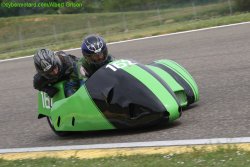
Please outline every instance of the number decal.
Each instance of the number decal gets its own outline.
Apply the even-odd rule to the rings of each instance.
[[[117,71],[119,69],[125,68],[125,67],[137,64],[136,62],[133,62],[129,60],[119,60],[114,62],[113,62],[107,65],[106,64],[106,68],[109,68],[113,71]]]
[[[45,92],[41,92],[42,100],[43,108],[50,109],[52,107],[53,101]]]
[[[116,71],[117,69],[113,66],[110,64],[109,63],[106,67],[106,68],[110,68],[111,70]]]

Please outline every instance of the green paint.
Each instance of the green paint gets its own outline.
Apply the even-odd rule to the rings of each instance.
[[[102,113],[97,107],[89,95],[87,90],[85,86],[81,86],[75,94],[69,97],[55,102],[50,110],[44,109],[40,103],[39,108],[39,112],[51,117],[54,126],[57,131],[85,131],[96,130],[115,129],[115,127],[104,117]],[[58,126],[57,127],[58,119],[60,116],[60,125]],[[48,110],[49,112],[48,114],[47,112]],[[60,85],[60,82],[59,84],[56,85]],[[73,120],[74,117],[74,122]]]
[[[176,96],[180,105],[183,107],[187,105],[187,98],[185,94],[184,88],[177,82],[176,81],[169,73],[167,73],[163,70],[157,67],[148,65],[148,67],[164,80],[167,85],[172,89]]]
[[[57,92],[53,98],[54,99],[49,98],[49,96],[45,93],[40,91],[38,94],[38,110],[39,114],[45,115],[46,116],[50,116],[51,107],[48,106],[50,105],[45,105],[50,101],[52,102],[51,105],[57,101],[65,98],[64,91],[61,91]],[[64,90],[64,84],[65,82],[64,81],[54,85],[54,87],[55,87],[59,90]]]
[[[179,118],[180,115],[178,109],[179,108],[178,104],[172,95],[165,88],[160,82],[149,73],[138,66],[134,65],[136,66],[128,66],[122,69],[124,70],[137,79],[143,84],[150,90],[155,94],[155,95],[161,102],[169,113],[170,114],[169,119],[172,121],[178,118]]]
[[[195,99],[195,101],[198,101],[199,99],[199,92],[198,87],[195,81],[188,71],[182,67],[182,66],[177,63],[173,61],[164,59],[165,60],[154,61],[157,63],[164,65],[169,68],[176,72],[179,75],[189,84],[192,89],[194,93]]]
[[[87,89],[85,85],[79,88],[77,92],[71,96],[65,99],[64,90],[64,82],[61,82],[55,85],[60,91],[56,94],[52,100],[53,106],[51,109],[49,103],[51,99],[44,93],[39,92],[38,99],[38,110],[39,114],[50,117],[54,126],[55,130],[60,131],[88,131],[95,130],[116,129],[105,117],[93,101],[89,94]],[[148,72],[142,68],[137,65],[137,63],[126,60],[118,60],[111,63],[109,68],[115,72],[117,69],[123,70],[135,78],[149,89],[155,96],[164,106],[169,114],[169,120],[172,121],[180,117],[179,109],[179,105],[183,107],[187,105],[187,100],[186,96],[184,92],[184,88],[169,74],[163,70],[159,68],[153,66],[147,65],[146,67],[148,68],[162,79],[169,87],[169,89],[167,89],[163,86],[159,80],[158,80]],[[169,60],[160,60],[155,62],[166,66],[174,71],[179,75],[189,84],[193,91],[195,95],[195,101],[199,100],[199,94],[197,85],[190,74],[181,66],[173,61]]]

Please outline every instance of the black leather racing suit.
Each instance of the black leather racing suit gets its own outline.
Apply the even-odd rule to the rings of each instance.
[[[38,73],[34,75],[33,82],[33,87],[38,90],[41,91],[45,92],[51,97],[53,97],[57,92],[58,90],[52,85],[60,81],[74,79],[77,74],[77,69],[74,68],[74,63],[75,65],[78,59],[78,58],[72,55],[66,54],[65,52],[61,51],[60,51],[55,54],[60,58],[60,59],[62,63],[60,67],[59,68],[59,74],[56,78],[50,79],[48,79],[44,77]]]

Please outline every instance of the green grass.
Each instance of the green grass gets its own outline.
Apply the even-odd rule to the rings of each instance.
[[[17,17],[3,18],[0,19],[0,59],[10,58],[24,56],[33,54],[38,48],[45,47],[55,50],[66,49],[80,47],[82,39],[85,35],[92,33],[97,33],[103,36],[109,42],[129,39],[141,37],[161,34],[181,31],[227,24],[241,22],[250,20],[250,14],[246,13],[235,13],[230,17],[227,3],[219,3],[200,6],[196,6],[195,11],[190,7],[167,9],[158,11],[156,10],[135,12],[115,13],[74,14],[70,15],[37,15]]]
[[[160,154],[146,155],[124,156],[123,155],[106,158],[86,159],[78,159],[73,157],[68,159],[43,158],[39,159],[35,159],[15,160],[11,161],[0,159],[0,167],[12,167],[16,166],[21,167],[23,166],[28,167],[57,167],[55,166],[64,167],[72,166],[77,167],[99,167],[97,166],[106,167],[114,166],[117,167],[163,167],[167,166],[176,167],[229,167],[249,167],[250,161],[250,152],[239,150],[232,148],[225,149],[220,149],[216,151],[211,152],[195,151],[193,153],[173,154]]]

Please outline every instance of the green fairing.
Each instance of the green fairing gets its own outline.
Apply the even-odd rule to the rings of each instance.
[[[64,92],[62,91],[60,91],[54,95],[53,99],[49,98],[49,96],[45,93],[40,91],[38,95],[38,107],[39,117],[42,116],[50,116],[51,111],[51,107],[53,103],[57,101],[65,98]],[[54,87],[55,87],[59,90],[64,90],[64,83],[66,82],[61,82],[59,83],[54,85]]]
[[[55,99],[59,100],[60,97],[62,100],[56,102],[55,101],[51,110],[43,108],[42,103],[39,103],[39,113],[42,114],[49,116],[52,120],[54,127],[56,131],[81,131],[98,130],[111,129],[115,129],[115,127],[109,123],[109,121],[105,119],[90,97],[89,97],[87,89],[83,86],[78,89],[78,90],[75,94],[67,98],[63,99],[65,95],[59,94],[58,93],[56,97],[55,95]],[[55,87],[62,87],[63,85],[62,83],[58,83]],[[58,122],[59,116],[60,118],[60,125]],[[39,98],[41,98],[41,94],[40,93]]]
[[[38,106],[39,118],[44,117],[49,117],[56,131],[87,131],[96,130],[115,129],[115,127],[107,120],[91,98],[85,85],[80,87],[76,93],[66,99],[63,91],[65,82],[61,82],[54,85],[56,87],[60,90],[52,99],[48,97],[46,93],[39,92],[38,99]],[[141,66],[126,60],[118,60],[111,63],[109,64],[114,66],[110,69],[115,71],[120,69],[136,78],[140,82],[147,87],[164,106],[169,114],[169,121],[174,121],[180,117],[179,107],[187,107],[187,97],[183,87],[168,73],[162,69],[151,65]],[[199,91],[196,83],[190,74],[181,66],[175,62],[170,60],[160,60],[154,62],[163,65],[169,68],[186,81],[191,88],[194,94],[194,100],[199,101]],[[163,80],[169,88],[164,87],[159,78]],[[154,73],[156,76],[151,75],[150,71]]]
[[[152,70],[158,75],[168,84],[171,89],[175,94],[178,100],[179,100],[179,104],[183,107],[187,106],[187,100],[184,90],[184,88],[177,83],[179,82],[176,82],[176,81],[171,75],[167,73],[163,70],[153,66],[147,66]]]
[[[179,109],[179,105],[178,104],[174,98],[163,86],[159,81],[150,74],[141,68],[137,66],[128,66],[122,69],[134,76],[147,87],[150,89],[161,102],[169,113],[169,120],[172,121],[180,117],[180,114],[178,110]]]
[[[154,62],[159,63],[166,66],[170,68],[182,77],[191,87],[194,93],[195,98],[195,102],[199,100],[199,92],[198,87],[195,81],[192,76],[191,76],[187,70],[177,63],[171,60],[165,60],[167,59],[163,60],[156,61]]]

